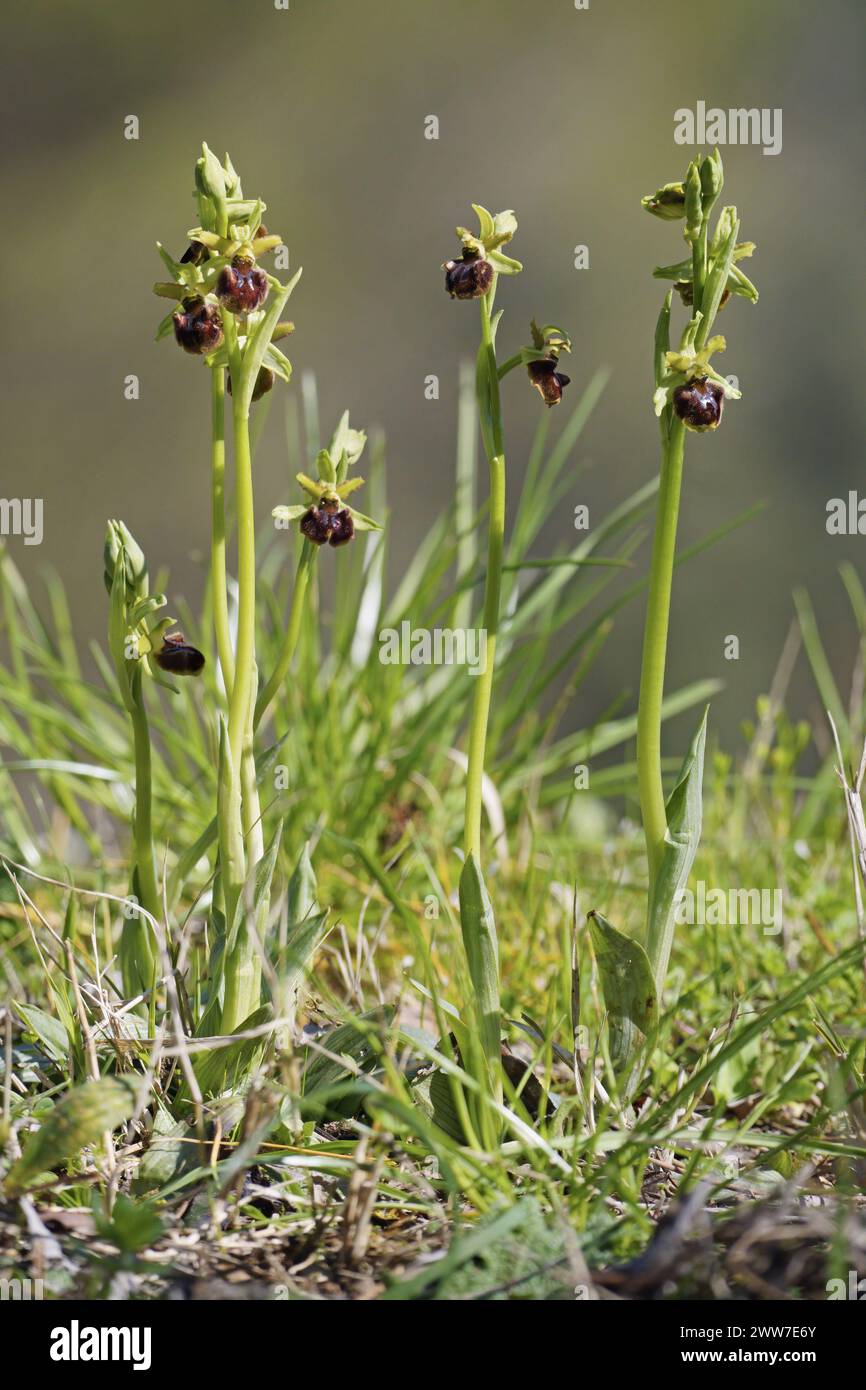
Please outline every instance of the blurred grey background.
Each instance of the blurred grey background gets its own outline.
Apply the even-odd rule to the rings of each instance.
[[[530,315],[566,324],[575,336],[570,401],[600,363],[614,376],[576,452],[587,469],[534,552],[549,552],[572,536],[572,504],[587,501],[595,520],[657,470],[657,432],[651,411],[650,350],[661,291],[650,270],[683,254],[679,228],[642,214],[639,196],[682,174],[691,151],[673,144],[674,110],[704,100],[708,105],[783,108],[783,152],[768,158],[757,147],[725,148],[726,192],[759,250],[747,267],[762,293],[756,309],[738,300],[722,316],[729,347],[721,366],[738,376],[744,393],[715,436],[690,441],[680,537],[685,545],[763,497],[765,514],[684,571],[676,588],[669,687],[706,674],[727,680],[714,720],[729,742],[772,675],[792,613],[791,587],[809,585],[832,661],[845,679],[854,655],[853,627],[836,566],[847,556],[863,571],[863,538],[829,538],[825,529],[826,499],[866,485],[861,450],[866,399],[860,381],[865,293],[861,245],[864,10],[859,0],[734,0],[708,8],[671,0],[592,0],[584,12],[565,0],[293,0],[285,12],[268,0],[125,4],[83,0],[7,7],[1,92],[5,152],[5,327],[3,495],[45,498],[45,544],[10,549],[28,576],[49,560],[71,586],[81,638],[103,637],[105,616],[101,553],[105,517],[122,516],[195,605],[208,541],[208,397],[205,370],[153,334],[165,305],[150,294],[160,270],[155,240],[179,253],[195,219],[191,172],[202,140],[231,153],[248,193],[261,194],[304,277],[291,303],[296,394],[302,369],[318,374],[324,430],[348,406],[354,423],[386,430],[395,561],[391,581],[452,489],[458,362],[475,351],[478,312],[445,297],[439,263],[455,252],[454,224],[470,220],[469,202],[516,209],[521,226],[513,247],[526,272],[501,286],[503,352],[523,343]],[[642,608],[624,614],[574,718],[584,723],[637,680]],[[283,404],[275,399],[256,464],[259,514],[287,497]],[[517,374],[505,392],[513,499],[541,402]],[[723,660],[723,638],[740,636],[740,663]],[[806,679],[797,688],[800,711],[818,711]],[[141,378],[140,401],[123,399],[126,373]],[[424,400],[424,376],[440,376],[440,400]],[[589,246],[590,269],[573,269],[574,245]],[[139,116],[140,140],[124,139],[126,115]],[[425,116],[439,118],[440,139],[424,139]]]

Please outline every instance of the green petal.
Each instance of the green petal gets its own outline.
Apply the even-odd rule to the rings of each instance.
[[[473,211],[475,212],[479,220],[480,230],[480,238],[483,239],[494,234],[495,228],[494,218],[487,209],[480,205],[472,204]]]
[[[505,255],[497,250],[494,250],[488,253],[487,258],[492,266],[499,274],[508,275],[513,275],[521,272],[523,268],[522,263]]]
[[[369,517],[361,513],[350,507],[345,508],[352,517],[356,530],[363,531],[382,531],[381,525]]]

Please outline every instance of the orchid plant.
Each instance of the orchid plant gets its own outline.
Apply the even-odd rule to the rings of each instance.
[[[533,319],[530,343],[500,364],[497,358],[497,335],[502,311],[493,312],[499,278],[517,275],[524,267],[504,251],[517,232],[517,217],[509,210],[493,215],[483,206],[472,204],[480,226],[477,235],[461,225],[455,230],[462,247],[460,258],[444,262],[446,291],[455,299],[479,301],[481,335],[476,357],[476,400],[482,440],[488,464],[490,489],[487,531],[487,558],[482,615],[484,657],[475,683],[469,726],[464,825],[464,859],[459,886],[461,929],[474,998],[475,1026],[457,1034],[465,1060],[481,1083],[487,1104],[468,1106],[476,1132],[485,1140],[493,1142],[492,1117],[503,1096],[498,947],[495,920],[482,868],[482,793],[487,735],[494,684],[505,543],[506,472],[505,439],[499,384],[516,367],[523,366],[548,408],[560,403],[569,378],[558,370],[560,353],[572,350],[567,333],[552,324],[539,329]]]
[[[291,364],[278,345],[294,328],[280,316],[302,273],[299,269],[285,285],[259,263],[283,242],[263,225],[264,201],[246,197],[228,154],[222,163],[205,144],[194,173],[198,223],[187,231],[188,247],[177,260],[160,244],[158,250],[169,277],[153,286],[157,295],[175,302],[156,332],[159,339],[173,336],[181,350],[202,362],[209,373],[211,404],[211,517],[210,578],[215,644],[225,702],[218,714],[218,796],[214,839],[217,850],[212,916],[216,947],[212,954],[211,996],[204,1023],[228,1035],[261,1006],[261,933],[266,920],[279,831],[266,852],[255,753],[255,734],[289,672],[298,639],[314,554],[321,543],[347,544],[356,532],[378,524],[344,503],[363,480],[346,476],[363,451],[366,436],[343,417],[329,449],[318,454],[319,480],[299,476],[314,505],[276,510],[275,525],[298,519],[305,537],[279,659],[260,692],[256,656],[256,548],[250,428],[250,410],[278,381],[291,381]],[[199,674],[206,658],[164,619],[148,626],[166,598],[148,595],[147,562],[124,524],[111,522],[106,543],[106,579],[111,595],[110,644],[121,692],[134,732],[136,779],[134,891],[145,912],[127,922],[123,937],[124,981],[129,993],[151,989],[155,957],[149,919],[162,920],[164,895],[154,848],[150,807],[151,749],[144,699],[144,678],[152,677],[176,691],[168,677]],[[232,442],[237,543],[237,608],[235,624],[230,620],[226,504],[226,435]]]
[[[737,263],[754,252],[754,244],[738,242],[740,223],[735,206],[724,207],[711,234],[711,214],[723,187],[723,163],[717,150],[690,163],[684,182],[667,184],[641,201],[645,210],[662,219],[683,221],[689,258],[655,270],[655,277],[670,280],[691,313],[675,349],[670,344],[672,289],[666,295],[656,327],[654,408],[661,430],[661,468],[643,647],[637,731],[638,783],[648,865],[647,919],[643,941],[627,938],[597,913],[590,914],[590,925],[604,988],[610,1031],[612,1060],[634,1078],[639,1054],[654,1038],[672,947],[678,897],[687,882],[701,836],[702,780],[707,717],[705,712],[667,802],[664,795],[661,754],[661,723],[671,595],[686,437],[689,432],[704,434],[718,429],[726,399],[739,400],[741,392],[712,366],[711,358],[726,347],[724,336],[710,335],[719,311],[734,295],[756,303],[759,294]]]

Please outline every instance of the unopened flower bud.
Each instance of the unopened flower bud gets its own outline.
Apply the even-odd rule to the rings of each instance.
[[[201,651],[186,642],[182,633],[165,636],[162,649],[154,654],[153,658],[159,667],[170,674],[183,676],[200,674],[205,664],[205,658]]]
[[[665,184],[653,194],[645,196],[641,201],[643,208],[652,214],[666,220],[677,220],[683,218],[686,212],[685,197],[685,188],[682,182]]]
[[[116,566],[122,554],[125,562],[125,574],[127,589],[133,597],[142,597],[147,593],[148,577],[147,562],[143,551],[124,523],[120,521],[109,521],[107,528],[104,550],[104,577],[107,590],[111,592]]]
[[[672,399],[674,410],[679,419],[683,421],[687,428],[696,432],[704,432],[716,429],[721,421],[724,399],[724,391],[721,385],[705,377],[694,379],[675,388],[672,394]]]
[[[697,164],[693,161],[690,165],[685,183],[685,196],[686,238],[693,242],[698,238],[704,221],[704,209],[700,175]]]
[[[215,288],[216,295],[222,305],[233,314],[248,314],[256,310],[263,304],[268,292],[268,281],[266,273],[249,257],[236,256],[229,267],[225,267],[220,273]]]
[[[722,161],[719,153],[716,149],[712,154],[705,157],[701,162],[699,170],[702,194],[705,200],[711,203],[717,198],[723,187],[724,181]]]
[[[452,298],[464,300],[480,298],[487,294],[491,286],[494,275],[492,266],[477,251],[465,247],[461,260],[448,260],[443,267],[446,271],[445,288]]]
[[[561,403],[563,388],[570,383],[570,378],[557,370],[558,361],[557,357],[552,356],[527,363],[527,369],[530,380],[539,392],[546,405],[550,407]]]
[[[219,309],[214,305],[207,304],[203,299],[185,301],[183,308],[172,315],[176,341],[186,352],[196,355],[207,355],[220,347],[223,341],[223,328]]]

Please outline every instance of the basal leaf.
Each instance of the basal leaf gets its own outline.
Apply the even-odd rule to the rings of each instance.
[[[55,1062],[65,1063],[69,1052],[70,1042],[66,1027],[59,1020],[33,1005],[17,1004],[14,1006],[28,1028],[39,1041],[50,1058]]]
[[[702,821],[702,783],[708,708],[707,707],[684,760],[677,780],[666,806],[667,828],[665,847],[649,903],[647,940],[647,953],[652,964],[657,992],[661,993],[666,975],[673,939],[676,909],[681,892],[685,888],[700,840]]]
[[[501,1098],[502,1085],[500,1060],[501,1050],[501,1030],[498,941],[493,911],[483,876],[474,855],[470,853],[466,858],[459,881],[459,894],[461,927],[472,987],[478,1035],[489,1073],[489,1081],[494,1093]]]
[[[23,1190],[40,1175],[77,1156],[83,1148],[98,1143],[105,1131],[113,1130],[131,1116],[135,1107],[138,1086],[135,1081],[119,1078],[103,1077],[98,1080],[86,1082],[70,1091],[55,1105],[34,1137],[30,1139],[21,1157],[13,1164],[4,1181],[6,1195],[13,1196]]]
[[[194,1063],[195,1075],[204,1096],[216,1096],[234,1089],[245,1081],[269,1041],[270,1033],[259,1033],[252,1037],[240,1037],[212,1050],[199,1054]],[[241,1022],[235,1031],[240,1034],[257,1029],[272,1019],[271,1005],[263,1005]]]
[[[589,915],[590,936],[599,970],[608,1018],[611,1060],[618,1072],[622,1073],[633,1067],[642,1050],[652,1048],[658,1022],[657,994],[648,955],[640,942],[623,934],[595,911]]]

